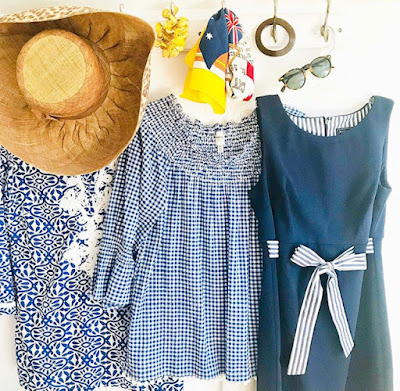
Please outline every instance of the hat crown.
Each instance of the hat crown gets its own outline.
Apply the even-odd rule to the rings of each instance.
[[[0,143],[16,156],[46,172],[65,175],[76,175],[94,171],[113,161],[129,143],[137,130],[148,96],[149,74],[149,55],[155,39],[151,26],[141,19],[126,14],[68,6],[29,11],[0,18],[0,127]],[[46,50],[32,51],[31,61],[24,61],[24,51],[28,53],[29,44]],[[64,57],[68,51],[73,60],[68,61]],[[24,77],[30,72],[33,77]],[[51,84],[58,87],[51,90]]]
[[[31,38],[23,47],[18,57],[17,64],[17,82],[24,96],[32,111],[39,117],[73,119],[84,117],[98,108],[104,100],[108,90],[109,72],[106,61],[102,61],[101,54],[95,52],[94,48],[82,38],[69,31],[58,29],[52,29],[43,31]]]

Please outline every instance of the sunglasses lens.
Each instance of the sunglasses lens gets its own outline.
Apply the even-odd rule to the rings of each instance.
[[[331,63],[329,59],[325,57],[319,57],[315,59],[314,59],[311,64],[311,70],[313,74],[317,77],[322,78],[328,76],[331,70]]]
[[[287,85],[287,87],[293,90],[296,90],[304,86],[305,82],[305,78],[303,73],[301,69],[294,69],[288,72],[287,72],[283,78],[283,82]]]

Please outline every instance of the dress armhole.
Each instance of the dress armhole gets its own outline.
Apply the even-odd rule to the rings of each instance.
[[[279,258],[279,242],[276,238],[274,222],[268,187],[262,177],[259,181],[249,192],[249,196],[251,203],[251,205],[254,211],[258,221],[259,233],[259,238],[261,242],[266,242],[267,244],[268,254],[270,258]]]
[[[386,110],[382,113],[385,117],[386,129],[385,139],[383,145],[381,170],[379,180],[377,191],[375,198],[370,236],[373,238],[383,238],[384,234],[385,207],[388,198],[392,191],[391,187],[388,180],[387,166],[388,144],[389,127],[390,117],[394,101],[385,98],[386,103]]]

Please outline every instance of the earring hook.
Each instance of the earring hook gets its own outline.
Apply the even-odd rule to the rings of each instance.
[[[328,43],[329,35],[329,27],[327,24],[330,11],[331,0],[327,0],[327,8],[325,16],[324,24],[321,27],[320,32],[326,43],[327,41]]]
[[[124,3],[120,3],[119,8],[120,13],[123,13],[124,9]]]
[[[221,3],[221,7],[222,9],[226,8],[226,0],[222,0]]]

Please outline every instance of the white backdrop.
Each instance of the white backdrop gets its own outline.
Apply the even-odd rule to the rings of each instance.
[[[389,146],[389,178],[393,191],[388,203],[388,213],[383,255],[385,268],[386,289],[392,338],[395,375],[395,390],[400,391],[400,310],[398,302],[400,295],[400,285],[398,267],[399,258],[400,180],[400,61],[398,37],[398,28],[400,13],[400,0],[332,0],[331,15],[328,22],[336,30],[336,46],[331,54],[335,69],[327,79],[319,80],[308,74],[306,85],[302,90],[293,92],[289,91],[281,95],[283,101],[299,108],[310,115],[331,115],[350,112],[360,107],[373,95],[382,95],[394,99],[396,104],[392,115]],[[272,16],[273,0],[227,0],[225,5],[237,13],[254,47],[256,87],[256,96],[280,92],[278,77],[291,68],[304,65],[319,55],[328,53],[329,47],[318,34],[325,15],[326,2],[322,0],[281,0],[278,5],[278,16],[289,20],[296,32],[296,44],[290,53],[280,58],[267,57],[258,51],[254,43],[255,30],[261,21]],[[123,2],[112,0],[77,0],[73,1],[25,0],[15,0],[8,2],[0,1],[0,13],[18,12],[26,9],[59,4],[77,4],[118,11],[122,2],[124,12],[141,17],[154,25],[160,18],[162,8],[169,6],[169,0],[127,0]],[[170,93],[180,94],[186,73],[183,54],[176,59],[162,59],[158,50],[153,51],[150,99],[155,99]],[[14,322],[12,317],[0,317],[0,391],[18,391],[13,335]],[[176,0],[182,15],[189,17],[191,30],[188,46],[195,42],[199,32],[212,14],[220,8],[221,2],[217,0]],[[227,113],[222,116],[214,115],[209,107],[182,100],[185,110],[189,115],[201,118],[203,122],[222,122],[232,118],[237,119],[251,104],[239,105],[228,102]],[[194,380],[186,383],[185,391],[255,391],[254,383],[244,387],[234,387],[219,381],[201,382]]]

